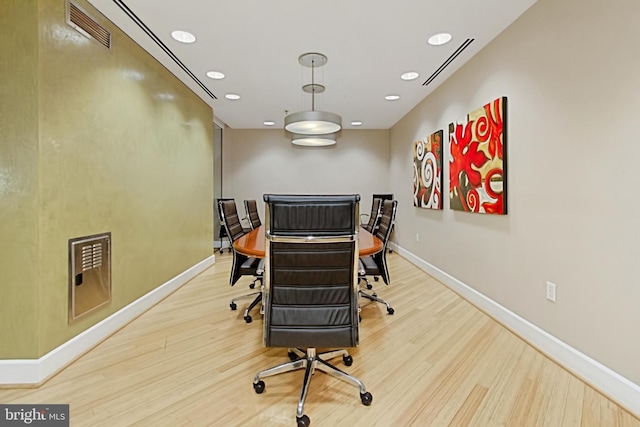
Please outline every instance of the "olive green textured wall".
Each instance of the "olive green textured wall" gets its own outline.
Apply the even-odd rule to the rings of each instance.
[[[39,159],[37,173],[39,182],[38,211],[39,318],[37,327],[39,342],[37,356],[41,356],[197,263],[212,255],[213,227],[213,157],[212,140],[213,114],[210,107],[143,50],[101,15],[87,1],[77,1],[78,5],[113,34],[111,50],[84,36],[65,23],[65,0],[38,1],[39,54],[38,59]],[[68,239],[108,231],[112,232],[112,275],[113,297],[110,305],[71,324],[67,320],[68,294]],[[32,353],[19,352],[10,357],[34,357]]]
[[[37,212],[38,162],[37,55],[38,34],[37,29],[37,3],[32,1],[0,1],[0,113],[0,345],[0,358],[11,358],[17,355],[36,356],[38,346],[37,319],[38,271],[38,216]]]

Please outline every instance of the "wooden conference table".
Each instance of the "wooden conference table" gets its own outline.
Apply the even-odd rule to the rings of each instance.
[[[260,226],[237,239],[233,244],[234,249],[238,252],[249,257],[264,258],[265,254],[265,233],[264,226]],[[372,255],[383,250],[383,242],[378,238],[374,236],[363,228],[360,227],[358,235],[359,256],[362,257]]]

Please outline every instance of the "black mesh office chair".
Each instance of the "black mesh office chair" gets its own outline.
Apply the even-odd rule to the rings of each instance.
[[[373,289],[366,276],[372,276],[376,277],[381,276],[385,284],[389,285],[390,279],[387,266],[386,253],[387,246],[395,219],[397,204],[397,200],[383,200],[381,217],[374,235],[380,239],[383,243],[383,250],[373,255],[360,258],[359,267],[359,279],[365,283],[367,289]],[[385,304],[389,314],[394,314],[394,310],[388,302],[379,298],[376,293],[369,294],[361,290],[360,296],[369,300]]]
[[[256,392],[261,393],[266,389],[262,378],[304,368],[305,374],[296,415],[298,427],[308,426],[310,421],[303,411],[310,380],[316,369],[351,383],[359,388],[362,403],[367,406],[372,403],[372,396],[361,381],[325,361],[341,355],[347,367],[354,361],[345,349],[316,354],[316,348],[356,347],[359,338],[357,265],[358,261],[358,209],[359,195],[341,196],[307,196],[265,195],[266,209],[265,285],[264,344],[269,347],[289,348],[289,362],[261,371],[254,378],[253,385]]]
[[[378,198],[382,199],[383,203],[386,200],[394,200],[394,195],[391,193],[374,193],[372,196],[373,199]],[[393,252],[392,248],[390,246],[386,248],[387,251],[392,252]],[[390,233],[393,233],[393,229],[395,225],[395,222],[391,225],[392,229]],[[391,238],[391,234],[389,238],[390,240]]]
[[[257,228],[262,225],[257,208],[257,204],[256,200],[244,200],[245,211],[251,228],[253,230]]]
[[[216,209],[218,213],[220,227],[219,228],[219,234],[218,236],[221,240],[221,246],[219,249],[220,253],[223,253],[225,248],[222,244],[222,239],[226,237],[228,241],[229,245],[227,248],[230,253],[232,250],[233,239],[229,235],[225,226],[223,217],[220,212],[220,201],[233,201],[235,206],[235,199],[231,198],[219,198],[215,200]],[[244,234],[252,229],[250,228],[241,226]]]
[[[235,200],[231,199],[227,199],[218,201],[219,215],[225,228],[231,244],[231,249],[233,256],[233,260],[230,278],[230,286],[234,286],[241,276],[249,275],[255,277],[249,286],[252,290],[258,282],[262,285],[262,278],[264,267],[264,262],[260,259],[243,255],[233,249],[233,242],[245,234],[238,215]],[[231,300],[230,307],[233,311],[237,309],[236,301],[240,299],[249,298],[255,298],[245,310],[243,317],[247,323],[251,323],[252,319],[250,312],[254,307],[261,303],[262,297],[262,290],[242,295]]]
[[[377,228],[377,224],[380,218],[382,206],[382,198],[373,198],[372,203],[371,212],[368,216],[368,220],[366,224],[365,223],[361,223],[364,229],[373,234]],[[367,217],[366,214],[362,214],[360,218]]]

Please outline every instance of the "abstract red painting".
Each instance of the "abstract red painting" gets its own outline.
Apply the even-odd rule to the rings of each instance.
[[[442,158],[442,153],[443,129],[430,135],[425,139],[414,143],[413,187],[414,201],[414,206],[432,209],[442,209]]]
[[[449,192],[451,209],[477,213],[496,214],[507,214],[506,183],[506,117],[507,97],[501,97],[468,114],[466,119],[449,124],[449,146],[450,150],[449,165]]]

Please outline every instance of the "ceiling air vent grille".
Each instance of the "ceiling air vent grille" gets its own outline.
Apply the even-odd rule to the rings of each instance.
[[[434,80],[438,77],[438,75],[442,73],[447,66],[451,64],[451,62],[455,59],[475,40],[473,39],[466,39],[453,53],[429,78],[423,83],[424,86],[428,85]]]
[[[83,11],[78,6],[71,2],[68,2],[68,8],[67,23],[80,32],[89,37],[94,39],[104,46],[110,49],[111,45],[111,34]]]
[[[125,3],[123,0],[113,0],[114,3],[119,6],[124,13],[128,15],[133,22],[139,26],[141,30],[145,32],[168,56],[170,58],[189,76],[213,99],[218,99],[198,78],[168,47],[161,40]]]

